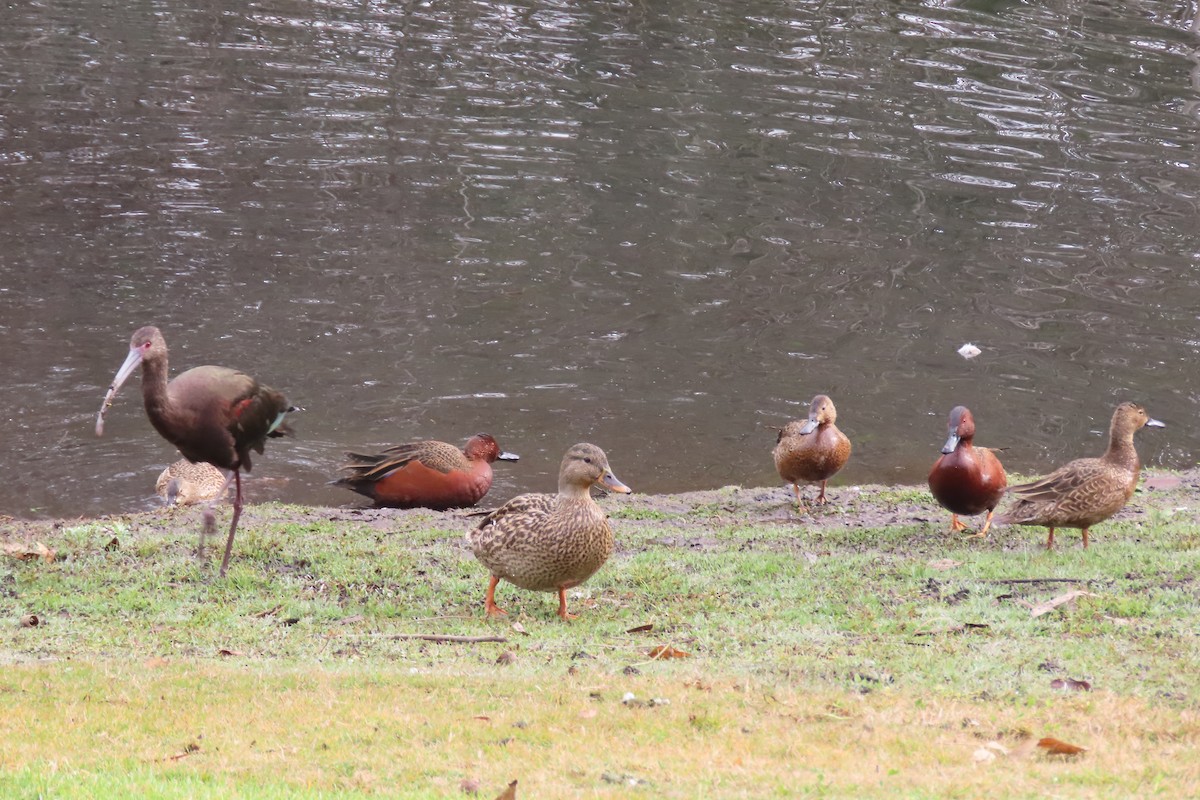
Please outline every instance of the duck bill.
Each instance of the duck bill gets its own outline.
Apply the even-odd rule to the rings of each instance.
[[[517,454],[504,451],[495,457],[497,460],[508,461],[518,461],[520,457]]]
[[[818,426],[817,420],[811,418],[805,421],[799,430],[799,435],[806,435],[810,434],[816,430]]]
[[[98,437],[103,435],[104,417],[107,410],[111,405],[114,397],[123,384],[142,362],[143,354],[140,348],[131,348],[127,357],[121,366],[107,392],[97,417],[95,433]]]
[[[606,471],[596,483],[611,491],[622,493],[631,494],[632,490],[618,479],[611,471]]]
[[[1156,419],[1150,418],[1145,424],[1146,427],[1162,428],[1166,427],[1164,423]]]
[[[942,454],[949,454],[954,452],[960,441],[960,437],[955,433],[951,433],[948,438],[941,451]]]

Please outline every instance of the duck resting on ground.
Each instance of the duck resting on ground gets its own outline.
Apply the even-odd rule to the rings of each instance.
[[[349,461],[341,469],[349,474],[333,483],[370,497],[379,506],[402,508],[422,507],[440,510],[473,506],[489,491],[493,480],[492,463],[497,460],[518,461],[518,455],[502,451],[494,438],[484,432],[470,438],[462,449],[444,442],[429,440],[393,446],[377,454],[345,453]]]

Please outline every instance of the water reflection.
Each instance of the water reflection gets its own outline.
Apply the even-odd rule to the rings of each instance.
[[[82,514],[153,506],[153,478],[175,455],[154,435],[132,394],[110,412],[110,435],[93,440],[89,420],[133,329],[149,322],[164,328],[175,370],[210,362],[245,368],[304,406],[298,442],[275,442],[257,463],[250,495],[342,504],[353,499],[326,487],[343,449],[428,437],[457,441],[486,429],[525,458],[497,474],[494,496],[553,485],[558,457],[571,441],[595,439],[633,485],[648,491],[776,482],[769,455],[775,427],[819,391],[833,395],[856,451],[844,479],[921,481],[941,441],[947,409],[965,402],[977,415],[981,443],[1009,446],[1008,466],[1030,472],[1099,448],[1114,403],[1136,397],[1172,427],[1139,442],[1147,461],[1184,467],[1200,452],[1188,367],[1197,350],[1197,81],[1195,7],[1189,3],[825,2],[549,3],[530,8],[487,2],[207,4],[202,8],[158,0],[152,11],[57,0],[8,9],[0,38],[0,315],[5,475],[0,510],[13,514]],[[985,351],[968,363],[953,352],[967,340]]]

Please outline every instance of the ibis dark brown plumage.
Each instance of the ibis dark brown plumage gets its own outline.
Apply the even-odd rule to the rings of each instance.
[[[142,368],[142,393],[147,414],[155,429],[190,461],[208,463],[230,473],[226,483],[235,481],[234,510],[220,572],[224,577],[242,507],[241,472],[251,470],[250,450],[262,453],[267,438],[288,435],[293,431],[284,423],[285,414],[292,409],[281,393],[259,383],[252,377],[237,370],[216,366],[201,366],[187,370],[168,382],[168,353],[165,340],[157,327],[147,326],[136,330],[131,339],[129,354],[117,373],[106,395],[97,419],[96,435],[102,435],[105,414],[119,388],[140,364]],[[206,513],[206,526],[212,524],[211,510]]]

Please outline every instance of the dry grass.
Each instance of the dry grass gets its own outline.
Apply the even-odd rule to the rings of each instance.
[[[461,780],[477,780],[489,797],[517,777],[526,797],[766,797],[815,796],[1042,797],[1051,786],[1057,796],[1195,796],[1200,793],[1200,724],[1194,711],[1163,708],[1102,692],[1068,695],[1034,704],[920,698],[908,692],[815,692],[754,681],[713,678],[706,669],[663,665],[661,674],[615,675],[584,665],[571,675],[512,665],[445,675],[392,666],[282,666],[270,663],[166,663],[157,659],[146,663],[24,666],[3,676],[0,790],[21,785],[33,771],[75,782],[79,775],[149,774],[161,785],[217,782],[219,788],[254,796],[253,787],[285,783],[301,795],[307,790],[423,798],[458,794]],[[1056,736],[1090,749],[1076,758],[1046,757],[1030,745],[1040,736]],[[991,740],[1014,752],[983,764],[973,754]],[[621,703],[626,691],[643,700],[668,700],[666,705],[633,706]]]

